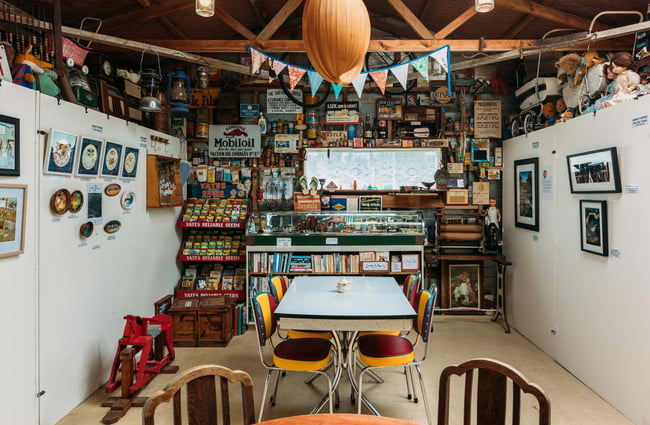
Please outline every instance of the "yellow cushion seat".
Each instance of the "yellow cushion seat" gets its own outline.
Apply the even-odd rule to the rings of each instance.
[[[331,345],[326,339],[312,338],[302,338],[285,340],[278,344],[273,353],[273,361],[275,366],[284,369],[302,371],[310,371],[322,369],[328,365],[331,355]]]
[[[371,367],[396,366],[411,363],[414,359],[414,351],[413,346],[408,339],[398,336],[379,334],[371,334],[358,338],[357,342],[359,358],[366,365]]]

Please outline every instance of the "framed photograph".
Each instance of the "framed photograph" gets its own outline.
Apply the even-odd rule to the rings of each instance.
[[[446,205],[469,205],[469,196],[468,189],[448,189],[446,193]]]
[[[611,147],[567,156],[567,162],[571,192],[574,193],[621,193],[621,186],[617,155],[617,151],[615,147]]]
[[[124,157],[122,170],[121,177],[127,179],[135,179],[136,177],[138,160],[139,156],[139,148],[129,147],[125,147],[124,152]]]
[[[380,98],[376,100],[377,104],[377,113],[376,115],[377,119],[384,119],[388,120],[395,119],[402,119],[403,113],[402,102],[404,101],[400,98]]]
[[[418,94],[410,93],[406,95],[406,103],[404,103],[408,106],[415,106],[419,105],[419,101],[417,95]]]
[[[608,236],[607,213],[607,205],[606,201],[580,200],[580,218],[581,240],[581,250],[603,256],[608,256]]]
[[[515,226],[535,231],[539,231],[539,199],[538,158],[529,158],[514,161],[514,170],[515,174],[514,178],[515,186],[514,194],[515,200]]]
[[[402,271],[407,272],[416,272],[420,270],[420,254],[402,254]]]
[[[98,175],[101,162],[101,157],[103,144],[103,140],[98,140],[82,136],[79,148],[79,158],[77,162],[76,172],[75,174],[82,177],[87,176],[96,176]]]
[[[24,252],[25,215],[26,211],[27,185],[0,184],[0,258],[19,255]]]
[[[101,164],[101,175],[107,177],[119,177],[120,165],[122,158],[123,145],[117,143],[106,141],[103,152]]]
[[[78,136],[74,134],[69,133],[54,129],[49,134],[45,156],[44,172],[49,174],[72,175],[74,168],[75,157],[77,146]]]
[[[0,176],[20,176],[20,140],[19,142],[20,128],[19,119],[3,115],[0,115]]]
[[[450,308],[481,308],[480,301],[481,300],[482,282],[481,263],[453,263],[448,265],[449,305]]]

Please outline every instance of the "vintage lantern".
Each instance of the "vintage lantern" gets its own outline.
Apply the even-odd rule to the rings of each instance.
[[[215,12],[215,0],[196,0],[195,7],[195,11],[199,16],[206,17],[212,17]]]
[[[304,5],[302,21],[303,31],[303,39],[308,57],[315,70],[326,80],[335,84],[350,83],[358,77],[362,69],[370,40],[370,19],[363,0],[306,0]]]
[[[185,113],[189,112],[189,106],[191,105],[190,82],[190,77],[180,69],[176,69],[174,72],[168,75],[167,101],[171,107],[171,112],[180,113]]]
[[[159,92],[159,84],[162,78],[160,67],[160,59],[157,53],[158,59],[157,61],[158,65],[158,70],[156,73],[155,69],[150,69],[142,70],[142,62],[146,49],[142,54],[141,58],[140,69],[141,86],[143,95],[139,103],[139,110],[146,112],[152,112],[156,113],[161,111],[161,102],[158,96]]]

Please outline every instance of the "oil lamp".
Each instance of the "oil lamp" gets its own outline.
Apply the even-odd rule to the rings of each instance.
[[[180,69],[178,67],[174,72],[168,75],[167,101],[171,107],[171,112],[183,114],[189,112],[189,106],[191,105],[190,80],[189,76]]]
[[[161,102],[158,97],[159,89],[159,84],[162,78],[160,67],[160,59],[157,53],[158,59],[158,72],[153,69],[142,70],[142,63],[145,51],[142,52],[140,67],[141,80],[140,82],[144,96],[141,99],[139,103],[139,110],[146,112],[152,112],[156,113],[161,111]]]

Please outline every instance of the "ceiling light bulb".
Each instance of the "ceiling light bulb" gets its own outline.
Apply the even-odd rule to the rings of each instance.
[[[214,0],[196,0],[195,10],[198,15],[204,17],[210,17],[214,15],[215,11],[215,7]]]
[[[477,12],[484,13],[492,11],[494,8],[494,0],[475,0],[475,8]]]

